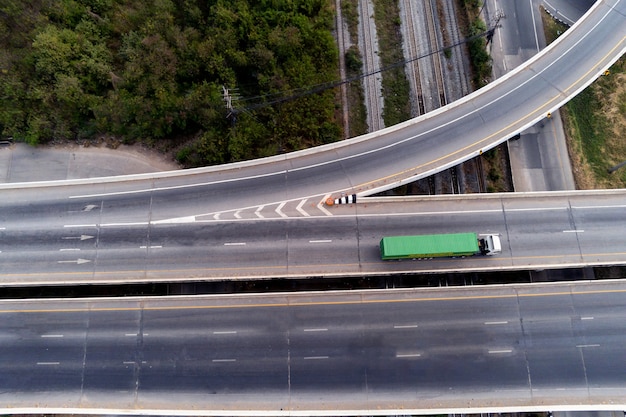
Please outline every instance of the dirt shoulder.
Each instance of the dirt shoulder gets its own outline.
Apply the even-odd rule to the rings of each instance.
[[[28,182],[100,177],[166,171],[182,168],[168,156],[157,151],[140,145],[121,145],[114,149],[104,145],[98,146],[85,146],[66,144],[60,145],[32,147],[21,143],[17,143],[9,146],[0,147],[0,183]]]

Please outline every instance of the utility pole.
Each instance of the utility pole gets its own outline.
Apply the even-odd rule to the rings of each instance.
[[[502,10],[497,10],[496,15],[493,20],[495,21],[489,30],[486,37],[486,44],[489,45],[492,41],[494,35],[497,28],[501,27],[499,23],[501,19],[506,17],[506,16]]]
[[[226,118],[231,119],[233,125],[236,121],[236,110],[234,110],[233,105],[233,95],[232,97],[228,88],[224,86],[222,86],[223,90],[223,100],[224,100],[226,104],[226,108],[228,112],[226,116]],[[235,92],[234,97],[236,100],[236,94]]]

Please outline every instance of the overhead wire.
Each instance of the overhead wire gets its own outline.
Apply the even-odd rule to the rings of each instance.
[[[289,91],[296,92],[289,95],[237,109],[233,108],[232,113],[236,114],[240,112],[248,112],[276,104],[290,101],[338,87],[342,85],[354,82],[373,75],[394,69],[403,66],[407,64],[456,47],[482,37],[489,39],[492,37],[496,26],[485,31],[462,40],[458,42],[424,54],[416,57],[412,57],[366,73],[362,73],[355,76],[307,87],[297,88]],[[286,93],[284,92],[278,92],[265,95],[261,95],[242,99],[244,101],[249,101],[262,99]]]

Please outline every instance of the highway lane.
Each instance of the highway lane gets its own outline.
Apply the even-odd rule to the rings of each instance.
[[[397,126],[337,144],[256,161],[169,174],[153,174],[134,177],[142,180],[116,179],[75,181],[75,185],[46,189],[44,184],[2,184],[3,196],[0,211],[17,211],[29,205],[33,212],[44,213],[54,209],[54,204],[101,205],[133,204],[135,198],[151,201],[147,212],[145,206],[136,209],[154,220],[280,203],[286,201],[322,200],[327,194],[343,191],[367,194],[378,188],[392,187],[399,182],[417,179],[476,155],[539,121],[590,82],[622,54],[626,46],[626,0],[602,0],[597,3],[587,17],[581,20],[554,44],[513,72],[477,92],[441,109]]]
[[[223,213],[217,219],[211,214],[174,222],[145,221],[113,223],[105,208],[93,213],[84,213],[73,223],[38,222],[26,229],[22,225],[0,229],[0,282],[4,285],[25,285],[193,280],[324,276],[357,276],[378,274],[543,269],[626,263],[626,245],[621,228],[614,225],[626,223],[626,196],[623,190],[484,195],[363,199],[360,204],[331,207],[328,215],[303,216],[294,205],[282,207],[281,215],[271,208],[261,212],[253,210]],[[448,232],[498,233],[502,238],[503,252],[499,256],[387,262],[380,261],[378,242],[383,236],[444,233]]]
[[[626,363],[622,360],[626,354],[626,285],[622,282],[591,282],[587,283],[473,288],[186,297],[113,299],[0,301],[0,338],[2,345],[0,384],[0,411],[7,413],[51,409],[61,412],[91,411],[103,408],[155,414],[173,414],[193,411],[199,414],[236,415],[249,410],[285,415],[296,411],[315,414],[331,409],[335,415],[379,415],[400,410],[413,414],[427,410],[434,413],[453,408],[468,410],[484,406],[486,411],[514,404],[516,409],[553,409],[553,405],[593,407],[609,402],[615,408],[626,408]]]

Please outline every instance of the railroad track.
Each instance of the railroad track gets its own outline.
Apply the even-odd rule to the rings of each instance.
[[[463,46],[459,45],[463,38],[460,32],[459,27],[454,0],[436,0],[437,10],[439,13],[439,28],[438,32],[442,34],[442,44],[444,48],[450,45],[458,45],[450,49],[450,59],[447,59],[446,65],[442,65],[444,76],[445,87],[447,94],[447,100],[452,101],[457,100],[471,92],[470,83],[467,71],[467,66],[469,63],[469,59]]]
[[[415,10],[414,3],[410,0],[401,0],[399,4],[401,12],[404,18],[404,31],[403,35],[404,41],[404,49],[405,57],[410,59],[420,56],[420,49],[415,34],[418,33],[414,17]],[[412,116],[418,116],[425,113],[425,109],[420,74],[420,65],[419,60],[412,60],[406,64],[406,70],[407,76],[411,90],[412,106],[411,105]]]
[[[359,29],[360,33],[359,40],[363,43],[358,45],[362,54],[364,74],[371,74],[367,75],[363,78],[363,85],[365,101],[365,105],[367,110],[367,122],[370,132],[384,128],[384,124],[382,116],[383,107],[381,102],[382,86],[381,77],[380,73],[374,74],[370,73],[380,68],[380,61],[376,53],[378,49],[376,30],[370,18],[374,13],[373,7],[370,0],[359,0]]]
[[[425,17],[427,28],[429,48],[432,68],[433,68],[434,80],[436,84],[436,88],[439,102],[435,101],[435,104],[438,108],[447,104],[443,76],[443,69],[441,63],[441,53],[439,51],[443,42],[439,42],[439,34],[436,28],[435,14],[433,11],[433,3],[437,0],[425,0],[421,3],[424,5]]]

